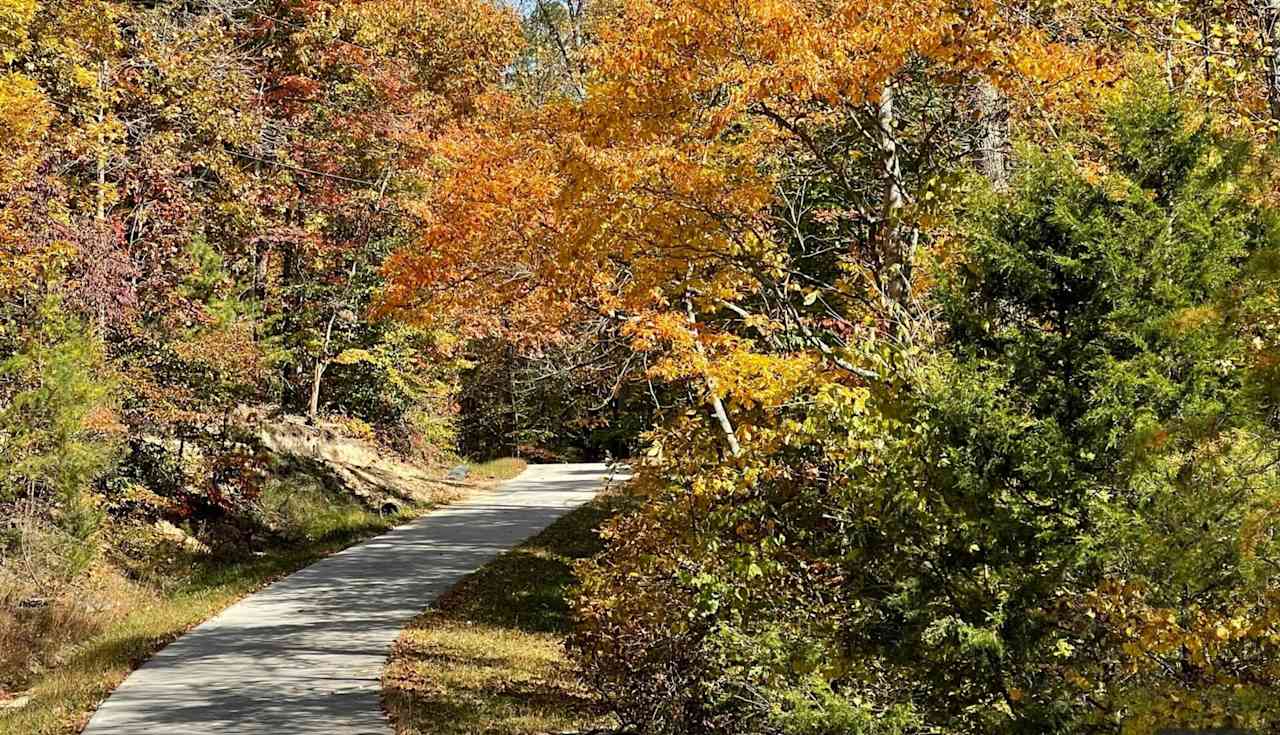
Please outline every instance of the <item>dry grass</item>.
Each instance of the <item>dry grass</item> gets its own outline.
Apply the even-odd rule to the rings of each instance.
[[[18,574],[5,577],[0,564],[0,704],[15,696],[31,699],[23,708],[0,708],[0,735],[69,735],[81,730],[98,704],[136,667],[173,639],[255,590],[320,558],[431,509],[432,504],[412,505],[401,515],[384,517],[351,499],[328,492],[321,481],[294,477],[280,479],[263,494],[264,513],[281,526],[276,540],[237,557],[193,553],[149,532],[147,526],[125,526],[114,530],[112,565],[100,560],[54,595],[17,584]],[[524,462],[500,462],[501,472],[518,474]],[[491,483],[482,476],[466,482],[472,492]],[[22,610],[23,603],[38,597],[48,605]]]
[[[203,620],[209,618],[248,593],[327,554],[386,528],[391,522],[373,517],[364,526],[354,527],[326,539],[291,548],[271,550],[266,556],[233,563],[211,559],[198,564],[187,579],[162,595],[151,594],[116,576],[115,593],[121,596],[122,606],[96,618],[100,631],[59,648],[48,665],[21,695],[31,697],[31,703],[20,709],[0,710],[0,735],[64,735],[80,731],[99,702],[135,668],[157,650]]]
[[[278,455],[291,457],[293,462],[314,474],[328,473],[353,493],[369,499],[386,498],[403,502],[440,504],[458,500],[472,490],[517,476],[528,464],[521,459],[500,459],[471,466],[469,475],[461,485],[445,479],[449,467],[443,456],[429,464],[407,460],[371,442],[368,437],[353,437],[344,425],[330,421],[311,426],[299,416],[286,416],[269,420],[261,419],[258,424],[259,436],[265,446]]]
[[[77,549],[81,544],[33,514],[22,512],[9,505],[0,508],[0,512],[9,515],[0,529],[0,698],[52,663],[56,651],[67,644],[96,632],[99,627],[85,605],[97,587],[95,575],[83,573],[88,562]]]
[[[78,642],[100,633],[114,612],[147,603],[149,595],[104,565],[96,567],[75,584],[56,588],[36,587],[0,573],[0,698],[8,690],[22,689],[26,683],[64,664],[62,657]]]
[[[565,517],[533,539],[465,579],[408,628],[397,643],[383,678],[384,702],[400,735],[529,735],[606,726],[610,724],[597,699],[579,683],[561,645],[569,624],[565,594],[572,581],[572,562],[598,552],[601,543],[594,530],[624,502],[618,496],[605,496]]]

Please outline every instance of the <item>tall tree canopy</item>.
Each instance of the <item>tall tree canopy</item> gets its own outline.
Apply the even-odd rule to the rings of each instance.
[[[512,9],[482,0],[431,2],[260,0],[129,2],[121,0],[25,0],[0,4],[0,138],[0,219],[0,357],[39,354],[112,389],[71,433],[107,447],[153,441],[196,446],[214,455],[232,452],[226,436],[228,416],[237,405],[270,403],[315,415],[327,407],[373,421],[401,445],[416,441],[414,422],[449,412],[454,339],[440,330],[411,329],[370,316],[368,304],[383,285],[379,269],[388,252],[416,231],[415,202],[430,144],[446,126],[474,114],[477,95],[502,81],[518,52],[521,27]],[[11,371],[0,384],[0,410],[40,391],[61,391],[55,366]],[[0,451],[22,434],[22,426],[0,429]]]
[[[238,405],[349,415],[398,447],[624,452],[634,448],[643,508],[610,524],[608,552],[582,566],[573,650],[625,723],[644,733],[1151,733],[1166,725],[1276,728],[1280,617],[1276,534],[1280,313],[1274,141],[1280,134],[1280,3],[1264,0],[528,0],[521,11],[493,0],[0,0],[0,507],[37,507],[77,539],[89,539],[122,474],[175,495],[180,513],[224,514],[251,496],[261,468],[227,425]]]
[[[1259,143],[1271,136],[1269,56],[1276,46],[1265,7],[1214,3],[700,2],[634,0],[531,15],[560,80],[529,96],[498,88],[434,144],[420,237],[389,260],[383,309],[411,316],[461,314],[477,332],[505,334],[536,349],[582,338],[573,325],[606,320],[631,351],[628,378],[648,385],[660,418],[639,473],[647,507],[612,526],[610,552],[584,569],[575,650],[627,723],[647,732],[1151,732],[1166,724],[1272,726],[1275,579],[1270,508],[1277,496],[1271,441],[1274,276],[1273,187]]]

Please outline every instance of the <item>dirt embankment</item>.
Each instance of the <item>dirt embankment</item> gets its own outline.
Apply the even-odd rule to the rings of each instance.
[[[449,502],[487,485],[479,478],[469,478],[465,483],[448,478],[449,466],[431,467],[408,462],[367,441],[344,434],[342,425],[322,421],[311,425],[302,417],[287,415],[267,415],[261,412],[245,411],[238,417],[244,426],[254,432],[264,448],[275,454],[304,465],[310,470],[330,477],[368,506],[393,512],[405,504],[435,504]]]

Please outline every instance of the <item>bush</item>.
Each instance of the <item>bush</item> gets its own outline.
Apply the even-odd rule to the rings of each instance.
[[[256,508],[255,502],[268,474],[267,455],[238,445],[218,445],[211,442],[205,446],[182,442],[135,439],[129,443],[129,452],[119,471],[104,482],[103,491],[106,507],[120,514],[128,514],[135,520],[205,521],[210,520],[246,522]]]
[[[324,403],[337,413],[351,416],[345,420],[351,430],[363,425],[354,437],[368,440],[378,439],[397,451],[432,461],[456,445],[453,404],[461,361],[454,355],[456,338],[447,332],[389,323],[379,323],[360,330],[357,342],[361,346],[342,352],[325,373]]]
[[[962,219],[961,245],[937,275],[932,303],[945,331],[942,342],[896,351],[865,345],[890,366],[884,378],[860,388],[811,370],[770,413],[746,403],[732,404],[734,418],[752,434],[741,457],[722,460],[712,434],[688,416],[660,432],[639,482],[651,496],[644,510],[612,524],[607,554],[583,566],[574,647],[591,681],[617,707],[624,722],[645,733],[1149,733],[1166,726],[1226,726],[1270,730],[1280,725],[1280,586],[1277,582],[1280,447],[1275,438],[1275,332],[1260,315],[1275,314],[1280,227],[1260,195],[1265,186],[1254,154],[1158,92],[1142,91],[1097,140],[1076,141],[1096,159],[1030,151],[1009,194],[978,193]]]

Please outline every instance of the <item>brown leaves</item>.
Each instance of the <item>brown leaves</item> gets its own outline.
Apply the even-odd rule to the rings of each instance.
[[[286,75],[271,89],[266,92],[265,97],[269,103],[291,103],[313,101],[321,89],[321,85],[319,81],[298,75]]]
[[[77,232],[74,242],[76,256],[70,263],[68,289],[72,304],[89,320],[100,327],[117,328],[124,327],[133,316],[137,305],[137,294],[134,286],[139,272],[128,251],[123,238],[123,225],[118,222],[86,223]]]

